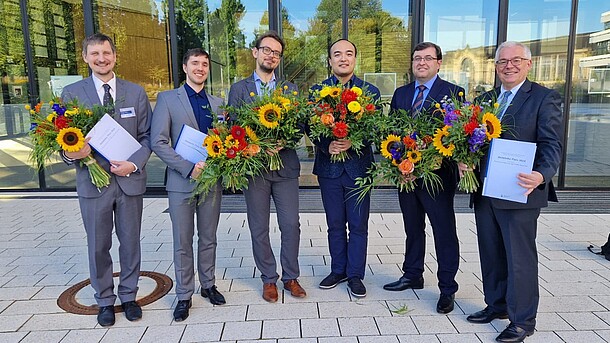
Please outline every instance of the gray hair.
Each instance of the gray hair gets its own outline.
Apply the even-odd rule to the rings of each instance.
[[[523,48],[525,55],[524,57],[527,59],[531,59],[531,52],[530,48],[522,43],[514,41],[506,41],[502,43],[498,46],[498,47],[495,54],[495,61],[497,62],[499,59],[499,55],[501,50],[505,48],[515,47],[519,47]]]

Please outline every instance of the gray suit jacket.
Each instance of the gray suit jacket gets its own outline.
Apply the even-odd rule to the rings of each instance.
[[[115,112],[114,119],[134,137],[143,146],[127,160],[137,165],[138,172],[132,174],[128,177],[119,177],[109,172],[110,166],[109,162],[98,154],[94,154],[97,161],[111,176],[111,182],[116,182],[125,194],[130,196],[141,195],[146,191],[146,173],[145,166],[151,154],[150,143],[150,120],[152,112],[148,98],[143,88],[138,85],[116,77],[115,104]],[[62,99],[67,102],[76,98],[85,106],[102,105],[96,91],[93,81],[90,77],[64,87],[62,94]],[[90,182],[88,170],[79,163],[75,163],[77,175],[76,184],[78,196],[89,198],[100,197],[106,192],[107,188],[98,189]],[[121,118],[119,109],[131,107],[135,109],[136,117]]]
[[[250,96],[250,93],[257,94],[256,86],[253,75],[252,75],[247,78],[237,82],[231,86],[228,99],[228,105],[234,107],[238,107],[245,103],[249,103],[253,102],[253,97]],[[288,178],[298,178],[300,173],[300,163],[296,151],[293,149],[282,149],[279,153],[283,166],[284,167],[277,171],[280,176]],[[287,92],[298,91],[298,87],[294,84],[289,82],[283,82],[284,85],[288,86]],[[280,84],[280,80],[276,83]],[[229,114],[230,117],[233,114]]]
[[[193,128],[198,129],[198,125],[184,85],[176,89],[162,92],[158,96],[156,105],[153,114],[151,127],[152,149],[157,155],[162,160],[167,164],[167,175],[166,190],[180,192],[192,192],[194,184],[189,177],[194,165],[193,163],[183,158],[175,152],[174,148],[184,124]],[[207,97],[213,112],[217,114],[221,114],[224,103],[224,99],[207,94]]]

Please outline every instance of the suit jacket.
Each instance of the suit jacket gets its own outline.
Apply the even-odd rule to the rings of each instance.
[[[158,157],[167,164],[166,190],[180,192],[192,192],[195,184],[190,179],[190,174],[194,166],[192,162],[186,160],[176,153],[174,149],[182,129],[183,125],[187,125],[198,130],[198,124],[185,87],[181,86],[179,88],[162,92],[158,94],[157,102],[153,113],[151,127],[151,147]],[[221,107],[225,104],[223,99],[206,93],[213,113],[221,114]]]
[[[449,98],[454,97],[460,99],[459,92],[465,93],[463,88],[437,77],[432,86],[422,106],[422,113],[426,113],[430,115],[442,116],[439,111],[434,114],[434,104],[439,103],[445,97]],[[410,111],[415,94],[415,81],[407,85],[397,88],[392,98],[390,107],[393,112],[399,109]],[[457,166],[454,162],[444,159],[441,168],[434,172],[441,177],[443,185],[443,190],[450,191],[454,191],[458,180]],[[418,183],[418,189],[423,187],[423,183]]]
[[[116,77],[115,102],[114,100],[115,112],[114,119],[134,137],[142,146],[139,150],[129,157],[128,161],[133,162],[139,170],[128,177],[120,177],[109,172],[110,166],[109,162],[98,154],[93,154],[96,160],[111,176],[111,182],[116,182],[123,192],[129,196],[142,195],[146,190],[146,173],[145,166],[151,154],[150,143],[150,131],[151,107],[147,95],[141,86]],[[91,77],[90,77],[68,85],[62,90],[62,99],[66,102],[76,98],[85,106],[102,105]],[[79,163],[75,163],[76,171],[76,186],[78,195],[83,197],[90,198],[100,197],[106,192],[107,188],[98,189],[90,182],[88,170]],[[134,107],[136,116],[127,118],[121,118],[120,109]]]
[[[373,154],[370,142],[365,142],[365,145],[358,155],[352,148],[347,150],[349,157],[345,162],[332,162],[330,158],[329,146],[333,139],[322,137],[318,140],[312,141],[316,145],[315,160],[313,170],[313,174],[327,178],[337,178],[341,176],[344,171],[348,174],[350,178],[355,180],[358,177],[364,177],[366,172],[373,162]],[[352,87],[356,86],[365,90],[372,94],[375,100],[380,99],[380,93],[377,87],[360,79],[354,75],[350,81]],[[320,84],[312,86],[312,91],[321,89],[323,85],[334,86],[339,82],[335,76],[331,76]]]
[[[255,98],[249,95],[252,93],[257,94],[256,86],[253,75],[248,77],[233,84],[230,88],[228,100],[228,105],[234,107],[238,107],[248,103],[252,103]],[[279,155],[284,167],[277,171],[280,176],[288,178],[298,178],[300,174],[300,163],[296,151],[293,149],[285,149],[280,150]],[[294,84],[289,82],[283,82],[277,81],[277,85],[281,84],[288,86],[287,92],[298,91],[298,87]]]
[[[532,192],[528,197],[527,203],[523,204],[499,199],[490,198],[493,207],[504,209],[526,209],[539,208],[548,206],[548,200],[557,201],[557,199],[552,180],[559,166],[562,148],[563,124],[560,95],[555,91],[542,86],[526,79],[506,110],[502,119],[502,131],[501,138],[537,143],[536,155],[534,161],[533,170],[542,173],[545,182]],[[481,95],[482,100],[496,100],[500,92],[500,87],[494,90]],[[479,178],[483,180],[481,176],[486,174],[487,166],[487,155],[481,164]],[[479,192],[473,195],[474,202],[481,196],[481,186]]]

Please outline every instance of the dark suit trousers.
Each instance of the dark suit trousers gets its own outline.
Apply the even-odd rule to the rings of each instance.
[[[425,249],[426,244],[425,221],[426,214],[428,215],[432,228],[438,266],[437,275],[439,288],[442,294],[451,295],[457,291],[458,285],[455,279],[459,265],[459,243],[456,231],[456,223],[454,209],[454,191],[442,190],[437,192],[433,198],[425,188],[417,188],[411,192],[399,192],[399,202],[403,218],[406,236],[405,258],[402,269],[405,277],[414,279],[422,276],[424,271]]]
[[[247,218],[252,240],[253,256],[257,267],[261,273],[262,283],[275,283],[279,277],[275,257],[272,249],[269,235],[270,209],[270,201],[272,196],[276,208],[281,240],[280,259],[282,270],[282,281],[286,281],[299,278],[300,272],[298,258],[300,239],[299,206],[299,191],[298,178],[288,178],[280,176],[275,170],[253,178],[249,182],[248,189],[244,190],[245,199],[247,207]]]
[[[100,197],[94,198],[79,197],[79,203],[82,217],[87,236],[89,265],[91,284],[95,292],[95,298],[99,306],[107,306],[114,305],[116,298],[113,289],[113,265],[110,251],[112,244],[113,218],[119,243],[120,275],[120,282],[118,288],[118,297],[122,303],[135,300],[138,288],[137,286],[140,273],[141,250],[140,245],[140,237],[143,199],[142,195],[134,196],[129,196],[124,193],[113,178],[107,190]]]
[[[530,209],[498,209],[493,207],[489,198],[482,197],[474,203],[485,303],[496,312],[507,311],[511,322],[527,330],[533,330],[539,301],[538,268],[538,258],[536,245],[537,221],[540,212],[540,208]]]
[[[176,285],[175,290],[178,300],[189,300],[195,291],[193,241],[195,226],[195,213],[197,218],[196,222],[197,228],[197,268],[199,280],[202,288],[209,288],[215,285],[215,270],[217,239],[217,229],[219,220],[222,190],[218,183],[208,194],[205,198],[198,197],[191,201],[191,193],[168,191],[169,209],[172,226]]]
[[[344,172],[339,178],[327,178],[318,176],[322,200],[326,215],[328,230],[328,240],[331,259],[331,272],[338,274],[346,274],[348,278],[357,277],[363,280],[365,275],[368,235],[368,224],[370,205],[370,198],[368,194],[361,203],[357,205],[357,196],[353,196],[352,191],[356,188],[355,181]]]

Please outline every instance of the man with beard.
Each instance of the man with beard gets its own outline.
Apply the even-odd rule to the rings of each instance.
[[[277,212],[277,218],[281,236],[280,256],[284,289],[290,292],[292,296],[299,298],[305,297],[306,293],[297,280],[300,274],[298,259],[300,236],[299,209],[299,188],[298,179],[300,172],[300,163],[295,150],[276,145],[283,167],[278,170],[268,171],[251,179],[248,187],[244,192],[247,208],[247,217],[252,239],[252,246],[255,263],[260,272],[263,285],[263,298],[269,302],[275,302],[279,299],[276,283],[279,277],[275,257],[272,250],[269,235],[270,199],[273,198]],[[272,92],[280,85],[274,72],[280,62],[285,45],[281,37],[275,31],[267,31],[257,38],[252,49],[252,55],[256,61],[256,68],[252,75],[232,85],[229,94],[228,105],[238,107],[255,99],[251,94],[260,96]],[[285,81],[282,85],[288,86],[287,92],[297,91],[296,85]]]
[[[215,305],[225,304],[225,298],[215,287],[215,265],[217,240],[216,233],[219,220],[222,189],[219,183],[204,197],[200,196],[190,199],[195,185],[192,180],[200,175],[205,165],[204,160],[194,163],[182,157],[174,149],[184,126],[189,126],[206,134],[212,126],[214,117],[222,112],[220,106],[224,105],[223,99],[207,94],[204,87],[209,73],[210,58],[207,52],[199,47],[187,51],[183,58],[183,69],[186,75],[186,82],[182,87],[160,93],[154,110],[151,127],[152,149],[167,165],[166,189],[168,193],[169,211],[172,223],[177,304],[174,311],[174,320],[179,322],[187,319],[192,302],[191,298],[195,290],[193,245],[194,225],[194,216],[197,215],[197,268],[201,290],[201,295]]]
[[[114,305],[117,295],[114,294],[113,273],[113,264],[110,252],[112,242],[113,220],[119,244],[120,273],[119,277],[118,294],[126,317],[130,322],[142,318],[142,311],[136,300],[141,259],[140,236],[143,205],[143,195],[146,189],[146,175],[145,166],[150,156],[150,125],[151,109],[146,93],[141,86],[116,77],[113,70],[116,62],[116,48],[111,38],[99,33],[84,39],[82,56],[92,71],[92,76],[67,86],[62,90],[62,99],[67,102],[76,98],[85,106],[104,105],[108,110],[109,114],[142,145],[127,161],[109,161],[95,154],[96,161],[111,175],[109,186],[99,189],[91,183],[87,167],[81,165],[79,160],[88,156],[92,151],[89,144],[85,144],[79,151],[73,152],[62,151],[61,156],[66,163],[76,165],[76,186],[83,223],[86,230],[91,284],[95,292],[94,296],[99,307],[97,321],[102,326],[109,326],[115,323]]]
[[[331,273],[319,283],[321,289],[330,289],[347,280],[350,293],[355,297],[366,297],[366,288],[362,281],[365,277],[366,259],[368,239],[368,223],[370,204],[369,194],[359,203],[356,196],[350,194],[356,187],[355,178],[364,177],[373,160],[372,148],[369,143],[358,153],[351,148],[351,143],[348,139],[332,140],[325,137],[314,141],[316,148],[313,174],[317,175],[327,222],[329,250],[331,258]],[[353,74],[356,63],[357,49],[353,43],[346,39],[340,39],[329,46],[327,59],[334,75],[313,87],[311,91],[320,90],[323,85],[350,88],[356,86],[373,95],[376,101],[381,97],[379,91],[375,86],[360,79]],[[345,161],[331,161],[331,155],[347,152],[349,156]]]

